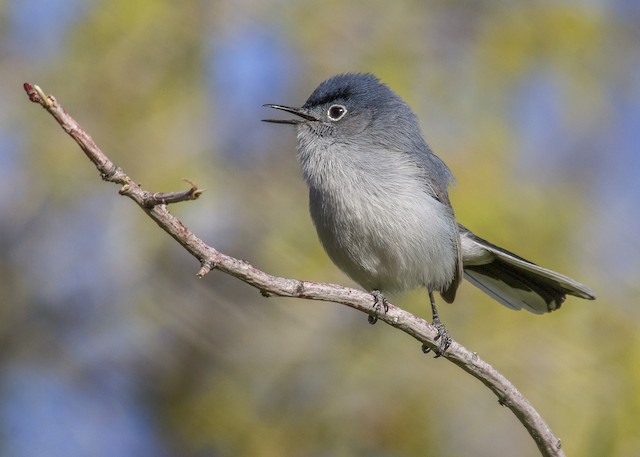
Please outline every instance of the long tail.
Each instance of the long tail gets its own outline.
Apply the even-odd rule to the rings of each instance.
[[[567,295],[593,300],[595,296],[591,289],[570,278],[532,263],[477,236],[463,226],[459,224],[464,271],[464,275],[466,279],[504,305],[515,310],[524,309],[534,313],[541,314],[558,309],[564,301]]]

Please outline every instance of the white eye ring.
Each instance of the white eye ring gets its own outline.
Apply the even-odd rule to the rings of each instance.
[[[332,105],[328,108],[327,113],[328,118],[332,121],[338,121],[344,117],[347,113],[347,108],[343,105],[335,104],[333,105]]]

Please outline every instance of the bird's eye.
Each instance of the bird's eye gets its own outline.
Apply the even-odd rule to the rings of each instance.
[[[344,116],[347,112],[347,110],[345,106],[335,104],[337,105],[334,105],[330,106],[327,112],[328,118],[332,121],[337,121],[344,117]]]

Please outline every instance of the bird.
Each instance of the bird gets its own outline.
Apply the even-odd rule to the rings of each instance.
[[[309,211],[321,243],[334,264],[373,295],[375,312],[368,320],[374,324],[382,310],[389,310],[385,294],[424,287],[428,293],[432,312],[432,323],[437,329],[436,358],[444,354],[452,341],[439,316],[434,296],[437,291],[446,303],[452,303],[463,278],[508,308],[541,314],[557,310],[569,295],[589,300],[596,299],[590,288],[566,276],[538,265],[479,237],[456,220],[448,191],[454,180],[453,174],[441,158],[437,156],[423,138],[417,116],[403,99],[371,73],[341,73],[321,82],[301,107],[267,103],[262,106],[296,115],[287,119],[263,119],[264,122],[293,125],[296,129],[297,156],[309,193]]]

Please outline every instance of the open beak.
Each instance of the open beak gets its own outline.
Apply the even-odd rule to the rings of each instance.
[[[266,122],[284,124],[290,124],[295,125],[309,121],[318,121],[318,119],[308,113],[306,109],[302,108],[296,108],[273,104],[265,104],[264,107],[266,107],[280,110],[294,114],[298,116],[303,119],[264,119],[261,121]]]

